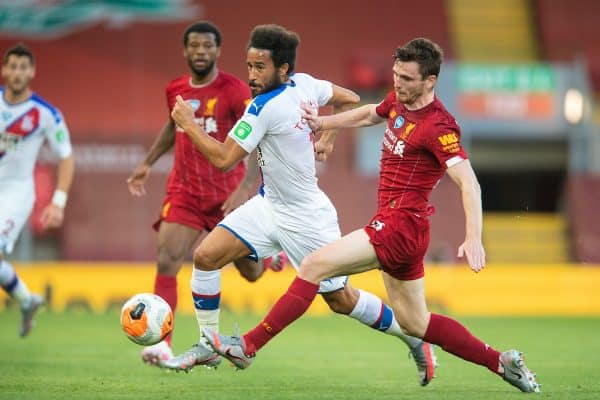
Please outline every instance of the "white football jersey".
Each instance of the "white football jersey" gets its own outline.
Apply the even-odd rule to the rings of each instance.
[[[335,213],[335,209],[326,195],[318,186],[317,182],[314,149],[314,136],[305,120],[301,116],[301,104],[305,103],[315,107],[325,105],[333,94],[333,88],[330,82],[318,80],[307,74],[297,73],[292,76],[289,82],[269,92],[257,96],[247,107],[244,114],[229,133],[230,137],[250,154],[257,147],[258,162],[263,180],[261,192],[272,206],[275,213],[280,218],[279,223],[291,230],[302,230],[306,225],[307,218],[311,219],[321,210]]]
[[[0,187],[19,187],[33,192],[33,171],[39,151],[45,139],[56,155],[61,159],[68,157],[72,152],[68,129],[59,110],[34,93],[28,100],[17,104],[8,104],[4,99],[4,88],[0,88]]]

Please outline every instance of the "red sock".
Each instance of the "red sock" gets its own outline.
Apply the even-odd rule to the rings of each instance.
[[[425,334],[423,340],[430,343],[438,345],[444,350],[461,358],[479,365],[487,367],[491,371],[499,375],[498,369],[500,353],[474,336],[462,325],[458,322],[450,318],[440,315],[432,313],[430,321]]]
[[[243,336],[246,354],[251,355],[261,348],[278,333],[305,313],[314,299],[320,286],[304,280],[297,276],[288,289],[272,308],[262,322]]]
[[[177,280],[176,276],[159,275],[157,274],[155,281],[154,293],[163,298],[169,305],[174,314],[177,306]],[[165,338],[166,342],[171,346],[172,337],[172,333]]]

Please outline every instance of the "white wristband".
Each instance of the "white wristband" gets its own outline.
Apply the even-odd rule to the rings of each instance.
[[[67,193],[61,190],[57,189],[54,193],[51,203],[56,206],[62,209],[64,209],[66,205],[67,199]]]

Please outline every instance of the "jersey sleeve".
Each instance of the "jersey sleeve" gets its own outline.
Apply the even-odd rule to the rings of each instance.
[[[385,98],[384,100],[379,103],[376,107],[376,114],[382,118],[388,119],[390,111],[395,100],[395,94],[392,90]]]
[[[255,149],[264,136],[268,128],[268,123],[267,118],[264,112],[252,112],[255,102],[253,102],[248,105],[244,114],[233,127],[227,135],[231,138],[247,152],[250,153]]]
[[[72,148],[70,140],[70,134],[63,117],[59,110],[57,110],[48,116],[48,124],[45,130],[46,139],[52,151],[62,160],[72,154]]]
[[[333,84],[329,81],[317,79],[310,75],[305,73],[296,73],[291,79],[295,81],[301,82],[302,86],[308,89],[311,95],[316,99],[318,104],[320,107],[326,105],[333,95]]]
[[[461,144],[461,134],[459,126],[454,122],[446,121],[435,123],[432,127],[427,145],[428,149],[445,169],[449,168],[468,158],[467,154]]]

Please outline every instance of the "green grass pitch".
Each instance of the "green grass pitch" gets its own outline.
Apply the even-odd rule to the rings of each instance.
[[[426,388],[418,386],[415,365],[407,356],[407,349],[399,340],[373,331],[348,318],[338,316],[303,318],[263,349],[248,371],[236,371],[224,362],[216,372],[198,367],[189,374],[168,372],[143,365],[139,357],[140,347],[127,340],[121,331],[116,310],[102,315],[75,311],[64,313],[41,312],[31,336],[23,340],[17,336],[18,312],[14,308],[0,314],[0,399],[271,399],[450,399],[515,399],[525,395],[482,368],[462,361],[438,349],[439,366],[436,379]],[[538,375],[543,391],[537,398],[558,399],[600,399],[600,318],[462,318],[463,322],[477,335],[499,349],[515,347],[525,352],[526,362]],[[174,345],[175,352],[185,351],[197,338],[196,322],[193,316],[178,316]],[[235,320],[243,331],[254,325],[260,317],[222,312],[221,330],[229,333]]]

